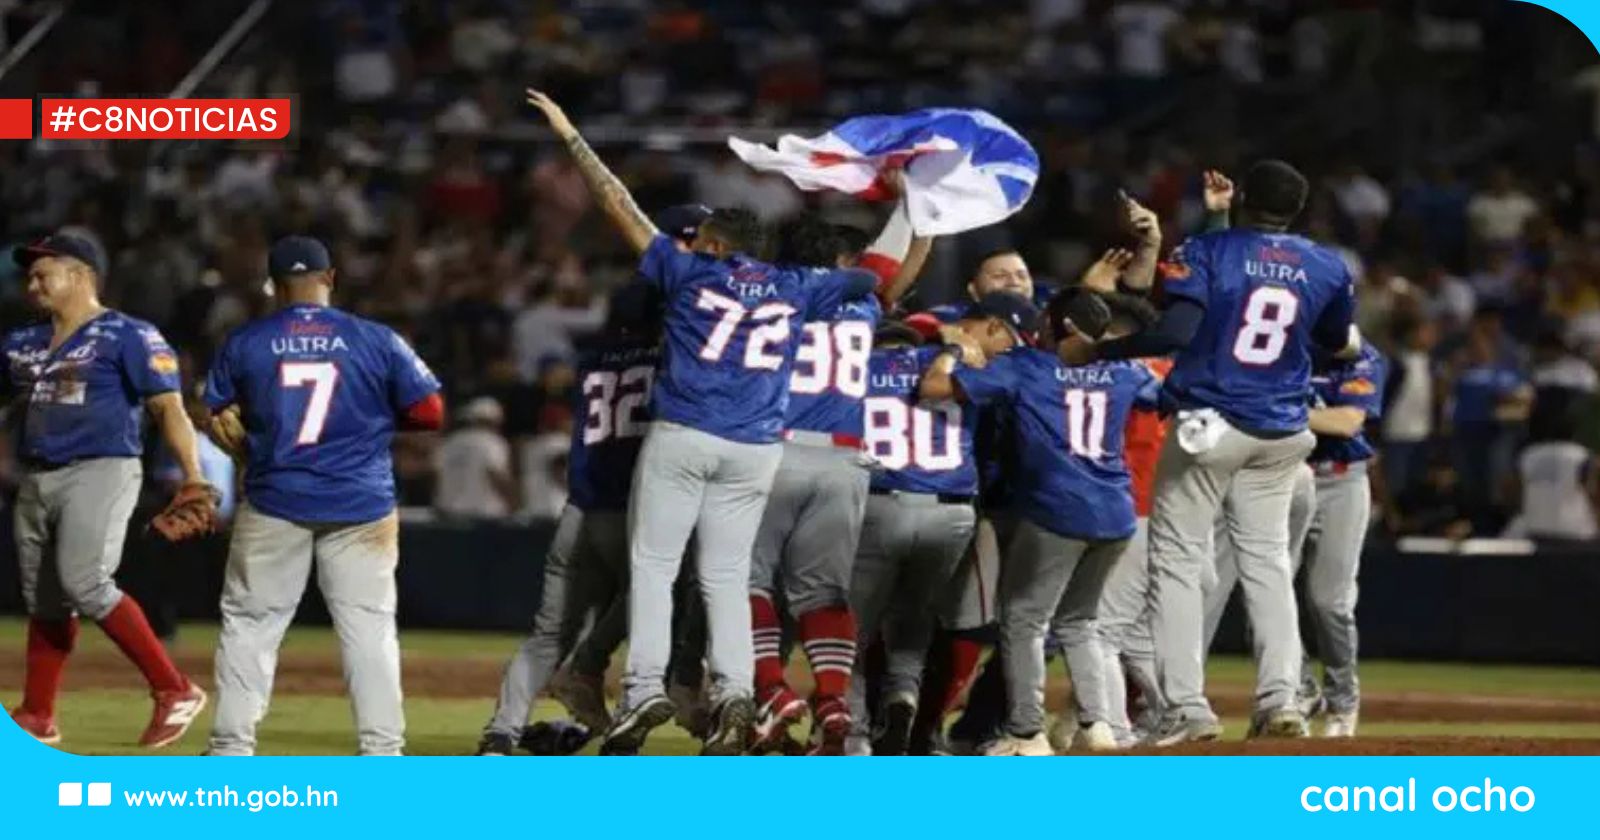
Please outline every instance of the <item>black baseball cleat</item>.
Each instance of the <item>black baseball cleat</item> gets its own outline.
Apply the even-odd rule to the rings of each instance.
[[[483,735],[474,754],[478,756],[513,756],[517,741],[509,734],[489,732]]]
[[[719,702],[713,712],[713,722],[712,731],[703,743],[701,756],[730,756],[743,754],[749,746],[751,734],[757,715],[757,710],[753,700],[747,697],[732,697]]]
[[[599,749],[599,755],[637,755],[652,730],[670,721],[676,710],[674,704],[662,693],[647,699],[638,705],[621,713],[606,733]]]
[[[891,755],[907,755],[910,745],[912,728],[915,721],[917,709],[915,697],[904,693],[897,693],[890,697],[883,711],[883,723],[873,743],[873,754],[878,756]]]
[[[562,756],[571,755],[583,749],[593,737],[588,727],[569,721],[559,720],[537,722],[523,729],[518,745],[528,753],[538,756]]]

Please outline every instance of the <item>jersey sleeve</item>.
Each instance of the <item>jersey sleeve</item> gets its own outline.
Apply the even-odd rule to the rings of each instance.
[[[1381,362],[1364,360],[1351,368],[1348,374],[1340,379],[1326,403],[1331,407],[1347,406],[1363,410],[1369,421],[1377,419],[1382,415],[1382,401],[1385,371]]]
[[[959,366],[952,375],[953,379],[960,387],[967,400],[975,406],[984,407],[991,405],[1008,403],[1014,400],[1018,386],[1018,377],[1014,358],[1007,354],[991,359],[984,368]]]
[[[1163,294],[1192,300],[1203,307],[1208,305],[1213,268],[1210,264],[1210,254],[1203,241],[1191,238],[1181,243],[1159,267]]]
[[[203,400],[209,409],[217,411],[238,401],[238,393],[235,385],[234,372],[237,343],[235,336],[230,336],[216,353],[206,379],[203,395]]]
[[[428,366],[404,340],[394,331],[384,328],[388,335],[390,344],[389,355],[389,370],[391,407],[397,414],[441,389],[440,383]]]
[[[150,326],[138,326],[120,342],[124,375],[135,393],[142,399],[180,390],[179,364],[176,354],[157,330]]]
[[[844,302],[861,299],[871,294],[876,285],[876,276],[864,269],[850,268],[823,272],[816,272],[806,279],[806,321],[829,320]]]
[[[679,250],[674,240],[667,236],[659,234],[652,239],[641,258],[638,273],[646,282],[666,293],[672,292],[688,272],[688,268],[694,259],[693,255]]]

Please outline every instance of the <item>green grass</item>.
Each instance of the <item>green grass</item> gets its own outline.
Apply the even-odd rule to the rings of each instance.
[[[1590,699],[1600,703],[1600,669],[1373,661],[1362,664],[1363,688],[1370,693],[1414,692],[1524,698]],[[138,752],[131,746],[149,715],[149,699],[137,689],[73,690],[69,689],[59,708],[64,750],[87,754],[124,754]],[[279,695],[259,733],[261,754],[352,754],[355,748],[348,700],[340,696]],[[408,751],[413,754],[458,755],[471,753],[494,698],[454,699],[412,696],[406,700]],[[506,634],[430,631],[401,633],[408,667],[419,667],[432,658],[497,666],[514,650],[520,638]],[[1448,723],[1363,721],[1362,734],[1370,736],[1432,735],[1600,738],[1600,723]],[[294,628],[284,642],[284,656],[336,656],[337,643],[328,628]],[[1217,688],[1244,690],[1254,681],[1253,665],[1245,658],[1219,657],[1210,664],[1208,680]],[[685,733],[670,725],[659,730],[646,747],[646,753],[691,755],[698,747]],[[176,648],[188,656],[208,656],[217,637],[215,626],[185,625]],[[209,709],[185,739],[169,749],[173,754],[197,754],[202,750],[211,715]],[[14,619],[0,619],[0,650],[21,652],[25,625]],[[0,673],[0,700],[11,702],[20,688],[21,673]],[[110,644],[91,629],[82,635],[83,650],[110,651]],[[1241,737],[1247,725],[1242,720],[1226,720],[1229,737]],[[559,715],[560,707],[545,701],[536,713],[545,719]]]

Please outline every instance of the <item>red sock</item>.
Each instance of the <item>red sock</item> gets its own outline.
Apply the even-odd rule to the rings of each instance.
[[[947,713],[955,708],[960,698],[975,677],[985,647],[983,643],[972,639],[957,637],[950,642],[950,676],[942,701],[942,710]]]
[[[102,629],[128,658],[137,666],[154,691],[180,691],[188,687],[188,680],[174,665],[161,642],[151,629],[141,608],[132,597],[124,594],[116,607],[99,623]]]
[[[787,687],[783,662],[780,654],[782,627],[776,608],[770,597],[764,593],[753,591],[750,596],[753,644],[755,660],[754,665],[755,689],[758,697],[763,697],[772,692]]]
[[[48,620],[31,617],[28,627],[25,672],[25,683],[22,709],[45,718],[54,718],[55,703],[68,657],[74,648],[79,626],[77,617],[63,620]]]
[[[818,703],[827,698],[842,698],[847,693],[855,660],[857,627],[853,614],[847,605],[831,605],[806,612],[798,617],[799,635],[815,679],[815,695]]]

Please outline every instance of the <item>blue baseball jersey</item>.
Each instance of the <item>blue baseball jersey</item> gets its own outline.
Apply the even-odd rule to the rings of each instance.
[[[1177,354],[1165,387],[1169,408],[1214,408],[1243,431],[1273,435],[1291,434],[1306,428],[1313,334],[1347,330],[1353,311],[1353,283],[1347,267],[1335,252],[1298,235],[1237,228],[1194,236],[1176,249],[1163,271],[1165,294],[1195,301],[1206,309],[1202,322],[1191,343]]]
[[[1133,534],[1136,522],[1130,475],[1124,461],[1124,427],[1133,406],[1155,406],[1160,396],[1160,382],[1145,365],[1132,361],[1101,362],[1079,367],[1067,367],[1052,353],[1032,348],[1019,348],[994,358],[984,368],[958,367],[953,377],[968,401],[977,406],[1011,405],[1014,409],[1019,452],[1012,481],[1015,511],[1040,527],[1065,537],[1096,540],[1123,539]]]
[[[1315,399],[1327,407],[1351,406],[1363,410],[1369,422],[1379,419],[1382,413],[1382,402],[1387,376],[1387,362],[1375,348],[1364,344],[1361,354],[1357,359],[1349,361],[1334,361],[1323,370],[1313,375],[1311,382]],[[1316,447],[1308,459],[1312,463],[1327,462],[1351,463],[1371,459],[1376,451],[1363,433],[1349,439],[1323,435],[1317,435]]]
[[[180,389],[179,364],[175,354],[158,331],[148,323],[109,309],[88,320],[51,352],[53,329],[49,322],[16,330],[5,339],[6,362],[0,383],[8,399],[20,399],[23,408],[19,454],[23,460],[54,466],[90,458],[139,456],[142,452],[143,408],[146,398]]]
[[[649,404],[651,387],[660,358],[659,343],[616,338],[584,354],[579,363],[577,404],[574,416],[582,420],[575,423],[568,458],[568,501],[584,511],[621,511],[627,509],[635,463],[651,419]]]
[[[440,389],[440,384],[417,354],[392,329],[331,307],[296,304],[245,324],[229,336],[215,358],[206,383],[204,399],[213,412],[237,403],[249,441],[243,490],[250,505],[271,516],[297,522],[368,522],[385,516],[396,506],[391,450],[397,415]]]
[[[830,319],[805,323],[790,382],[790,401],[785,424],[786,429],[818,432],[860,438],[863,430],[862,402],[867,392],[868,360],[873,348],[873,334],[882,315],[882,309],[875,296],[843,303]]]
[[[972,448],[978,412],[956,402],[920,403],[918,393],[922,372],[940,351],[939,347],[898,347],[874,350],[869,361],[869,390],[864,405],[866,451],[880,466],[872,473],[871,488],[879,490],[970,497],[978,492],[978,474]]]
[[[1466,367],[1457,376],[1452,397],[1452,422],[1456,427],[1488,425],[1495,422],[1494,414],[1499,402],[1528,383],[1527,377],[1515,365],[1500,361]]]
[[[739,254],[725,259],[679,250],[673,239],[658,235],[644,253],[638,273],[662,291],[665,304],[665,349],[652,400],[655,417],[740,443],[770,443],[780,440],[789,403],[789,382],[803,324],[828,318],[842,305],[854,269],[836,270],[770,265]]]

